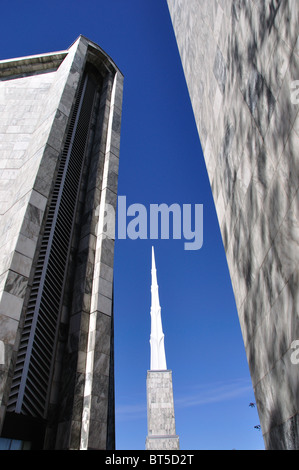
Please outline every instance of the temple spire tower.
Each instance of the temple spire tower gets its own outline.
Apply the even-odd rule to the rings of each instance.
[[[175,450],[179,449],[179,438],[176,434],[174,408],[172,377],[172,371],[167,368],[161,314],[161,308],[159,300],[159,294],[154,249],[152,246],[152,267],[151,274],[152,278],[151,293],[151,308],[150,312],[151,318],[150,351],[150,369],[147,373],[147,402],[148,434],[146,440],[146,450]]]

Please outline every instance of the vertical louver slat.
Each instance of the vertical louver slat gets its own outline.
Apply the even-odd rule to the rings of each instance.
[[[57,331],[73,229],[80,186],[84,157],[96,88],[94,83],[87,75],[80,86],[73,112],[53,191],[34,277],[22,336],[7,410],[39,417],[46,417],[49,384],[52,371]]]

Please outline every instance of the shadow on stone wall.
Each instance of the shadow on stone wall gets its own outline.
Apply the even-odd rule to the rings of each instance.
[[[232,2],[231,27],[227,50],[227,78],[223,91],[227,97],[231,91],[228,86],[236,81],[244,101],[241,106],[236,100],[224,120],[226,130],[218,157],[219,169],[213,190],[218,193],[215,184],[221,185],[225,205],[230,204],[231,218],[224,223],[222,233],[225,250],[234,231],[232,261],[239,278],[245,282],[247,294],[243,302],[244,340],[265,440],[267,448],[299,448],[297,402],[299,394],[298,374],[290,360],[290,342],[299,337],[298,322],[298,223],[294,198],[299,185],[298,137],[292,138],[291,130],[299,107],[291,102],[291,81],[299,78],[298,59],[292,50],[296,40],[290,2],[281,0],[259,3],[259,15],[253,15],[252,3],[241,0]],[[241,161],[247,157],[246,166],[253,173],[247,188],[240,186],[235,162],[236,157]],[[252,121],[244,119],[242,106],[248,106]],[[287,34],[288,44],[281,40],[280,31]]]

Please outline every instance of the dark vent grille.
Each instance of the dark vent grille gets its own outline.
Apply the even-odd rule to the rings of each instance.
[[[84,158],[96,87],[93,81],[87,76],[80,85],[57,175],[53,191],[34,277],[18,354],[8,406],[8,410],[31,415],[37,417],[45,417],[46,413],[50,381],[53,365],[53,359],[67,267],[77,204]]]

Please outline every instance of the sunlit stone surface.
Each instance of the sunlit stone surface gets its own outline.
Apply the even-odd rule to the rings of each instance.
[[[299,79],[298,34],[299,4],[298,0],[237,1],[219,0],[167,0],[200,138],[218,217],[228,264],[254,389],[266,448],[271,449],[299,449],[299,443],[299,364],[294,363],[292,343],[299,338],[299,198],[298,194],[299,176],[299,91],[295,81]]]

